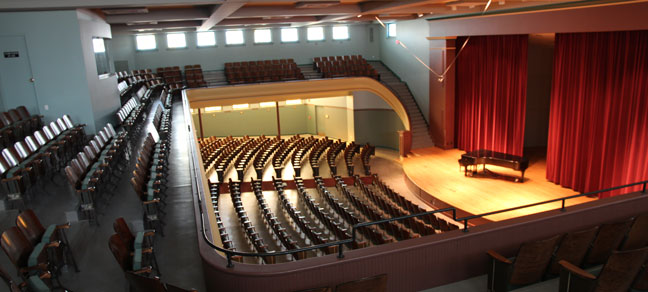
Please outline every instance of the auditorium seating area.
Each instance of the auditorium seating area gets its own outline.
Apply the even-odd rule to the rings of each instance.
[[[391,189],[375,174],[370,173],[368,165],[375,148],[370,145],[360,146],[352,142],[334,141],[324,137],[294,135],[286,138],[255,137],[223,138],[209,137],[198,141],[205,170],[210,180],[210,195],[222,247],[231,251],[261,253],[271,253],[275,251],[289,251],[314,245],[330,243],[351,238],[356,239],[346,247],[354,249],[415,238],[458,229],[458,226],[434,215],[429,215],[357,228],[356,238],[352,233],[352,226],[361,223],[426,212],[426,211]],[[337,252],[339,247],[334,245],[323,248],[258,258],[235,256],[232,260],[245,262],[270,264],[303,259]],[[356,164],[362,164],[368,176],[354,175],[353,171]],[[346,171],[336,169],[335,162],[344,160]],[[329,171],[319,165],[319,161],[326,157]],[[272,181],[262,181],[266,172],[272,172]],[[238,217],[237,225],[224,218]],[[292,175],[292,179],[281,179],[282,174]]]
[[[380,81],[380,76],[374,67],[367,63],[367,61],[360,55],[352,55],[350,56],[343,56],[315,57],[313,60],[313,66],[316,71],[322,74],[322,78],[349,77],[353,77],[364,76],[373,78]]]
[[[2,179],[2,191],[6,196],[6,203],[12,208],[25,209],[24,197],[32,195],[31,189],[38,185],[42,185],[45,179],[49,179],[58,172],[75,151],[79,150],[85,137],[84,125],[74,125],[68,115],[66,115],[46,125],[41,129],[35,131],[23,140],[1,150],[0,165],[0,175]]]
[[[207,86],[203,76],[202,67],[198,64],[194,65],[188,65],[184,66],[184,69],[186,84],[188,88],[206,87]]]
[[[560,276],[560,291],[629,291],[645,291],[648,287],[648,271],[644,266],[648,253],[648,231],[648,215],[644,214],[639,216],[571,232],[566,234],[558,234],[552,237],[522,244],[514,258],[508,258],[491,249],[487,253],[491,259],[489,266],[487,286],[489,291],[499,292],[508,291]]]
[[[290,80],[299,80],[304,79],[304,76],[293,59],[276,59],[274,60],[248,61],[238,62],[231,62],[225,63],[225,74],[229,84],[255,83],[260,82],[285,81]]]
[[[19,107],[0,113],[0,147],[4,148],[24,139],[28,135],[32,133],[43,126],[42,117],[38,115],[31,115],[24,105]]]

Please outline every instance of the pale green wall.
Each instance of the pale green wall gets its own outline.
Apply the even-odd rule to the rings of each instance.
[[[34,84],[38,105],[26,104],[30,110],[34,109],[39,105],[38,111],[33,113],[43,115],[45,121],[51,121],[65,114],[69,114],[74,122],[88,124],[88,132],[94,132],[94,123],[92,106],[90,98],[81,44],[80,29],[76,10],[68,11],[28,12],[16,12],[0,13],[0,35],[24,35],[27,45],[32,72],[36,80]],[[49,110],[44,109],[45,104],[49,106]]]
[[[416,60],[412,55],[413,54],[417,56],[427,64],[429,64],[430,56],[430,47],[429,42],[426,38],[429,32],[429,23],[424,19],[418,19],[416,20],[400,21],[396,22],[397,33],[397,37],[387,38],[385,30],[381,27],[379,30],[380,50],[380,60],[386,65],[408,85],[418,105],[426,119],[429,120],[429,72],[427,68]],[[408,50],[395,43],[397,39],[401,41],[407,46]],[[442,72],[443,68],[437,68],[438,72]]]
[[[316,128],[318,134],[327,136],[331,138],[346,140],[348,140],[347,123],[347,111],[350,109],[333,107],[315,106],[316,113],[317,119],[317,130]],[[328,114],[328,118],[326,117]]]
[[[189,64],[200,64],[204,70],[212,70],[223,69],[226,62],[288,58],[292,58],[299,64],[307,64],[312,63],[312,58],[318,56],[353,55],[360,54],[369,60],[378,60],[380,56],[378,36],[378,30],[372,25],[359,24],[349,26],[350,40],[332,40],[331,26],[325,26],[325,41],[319,42],[310,42],[306,40],[306,27],[299,28],[300,41],[296,43],[280,43],[280,28],[271,28],[273,35],[273,44],[253,44],[253,30],[249,29],[244,31],[246,45],[234,46],[225,46],[225,30],[216,30],[217,47],[197,48],[195,32],[186,32],[187,49],[166,49],[166,34],[156,34],[157,49],[152,51],[136,51],[134,35],[121,33],[114,35],[114,47],[120,47],[114,50],[114,61],[124,60],[129,62],[130,69],[150,68],[154,70],[158,67],[173,66],[183,66]],[[373,42],[369,36],[370,32],[374,33]]]
[[[405,129],[404,128],[401,121],[397,114],[392,110],[376,109],[372,110],[358,110],[354,111],[355,140],[357,144],[361,144],[370,143],[371,145],[399,150],[399,139],[397,131]]]
[[[270,108],[260,108],[235,111],[203,113],[202,118],[204,135],[221,137],[226,136],[242,136],[246,135],[255,136],[263,135],[270,136],[277,136],[276,111],[275,107]],[[312,116],[312,106],[306,105],[296,105],[292,106],[280,106],[280,119],[282,135],[306,134],[314,134],[315,122],[314,117],[310,120],[308,120],[309,111]],[[200,135],[197,111],[192,115],[196,129],[197,134]]]

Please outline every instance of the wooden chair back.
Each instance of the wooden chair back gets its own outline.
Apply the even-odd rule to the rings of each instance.
[[[27,267],[27,262],[30,254],[33,249],[33,247],[30,242],[21,232],[17,227],[13,226],[3,232],[0,241],[0,245],[9,259],[13,263],[17,270],[20,270],[22,268]]]
[[[135,237],[131,231],[127,223],[123,217],[120,217],[115,220],[113,227],[114,231],[118,234],[122,241],[128,246],[132,246],[135,240]]]
[[[562,235],[560,234],[547,239],[522,244],[513,264],[513,270],[511,276],[510,283],[514,285],[524,285],[540,281],[550,261],[557,244]]]
[[[132,260],[129,249],[126,245],[122,240],[118,234],[113,234],[109,239],[109,247],[114,256],[118,263],[124,271],[132,270]]]
[[[604,224],[600,226],[599,231],[586,258],[585,264],[589,265],[593,265],[605,263],[610,254],[619,247],[621,242],[628,231],[632,223],[632,218],[627,218],[629,219],[620,222]]]
[[[635,218],[631,228],[628,233],[626,238],[620,250],[625,250],[636,249],[648,246],[648,214],[644,214]]]
[[[556,275],[560,273],[560,265],[557,263],[561,260],[565,260],[575,265],[580,266],[587,252],[589,246],[592,242],[598,230],[598,225],[590,228],[566,234],[561,241],[557,250],[553,258],[550,266],[548,272],[550,274]]]
[[[643,247],[645,248],[623,251],[616,251],[612,252],[597,278],[597,283],[594,291],[599,292],[628,291],[645,261],[648,253],[648,247]]]
[[[34,246],[39,243],[45,231],[45,229],[36,215],[31,209],[26,209],[17,216],[16,221],[16,225],[22,233],[29,241]]]

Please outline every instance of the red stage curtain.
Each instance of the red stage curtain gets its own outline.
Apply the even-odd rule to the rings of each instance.
[[[523,152],[526,100],[528,35],[511,35],[507,36],[471,36],[457,60],[457,72],[456,85],[457,148],[468,151],[478,149],[486,149],[521,156]]]
[[[580,192],[588,192],[648,179],[648,31],[627,32],[577,33],[556,35],[554,67],[547,158],[547,179]],[[637,188],[599,194],[600,198],[637,190]]]

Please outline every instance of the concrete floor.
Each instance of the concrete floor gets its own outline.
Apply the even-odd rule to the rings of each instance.
[[[113,196],[107,204],[99,207],[99,226],[90,226],[86,220],[76,221],[77,196],[62,173],[34,188],[31,194],[31,199],[26,202],[26,207],[34,210],[44,225],[71,222],[72,226],[68,233],[74,255],[81,271],[77,273],[71,268],[63,272],[60,278],[64,286],[73,291],[128,291],[127,283],[123,273],[108,247],[108,239],[113,233],[113,221],[119,217],[124,217],[134,231],[143,230],[141,204],[129,182],[134,161],[132,157],[127,168],[122,175]],[[185,288],[193,288],[206,292],[201,262],[198,252],[195,219],[193,211],[189,172],[187,145],[185,137],[179,135],[179,131],[173,131],[172,137],[170,157],[167,205],[166,225],[164,229],[165,237],[157,236],[155,243],[156,252],[163,281]],[[0,231],[15,225],[16,210],[0,210]],[[180,102],[176,101],[173,108],[172,124],[175,129],[182,126],[184,120]],[[15,280],[19,279],[13,266],[4,253],[0,251],[0,264]],[[130,146],[135,157],[147,130],[142,130],[142,137]],[[161,103],[155,100],[147,110],[152,111]],[[151,124],[152,114],[148,114],[145,127]],[[8,291],[4,284],[0,284],[0,291]]]

